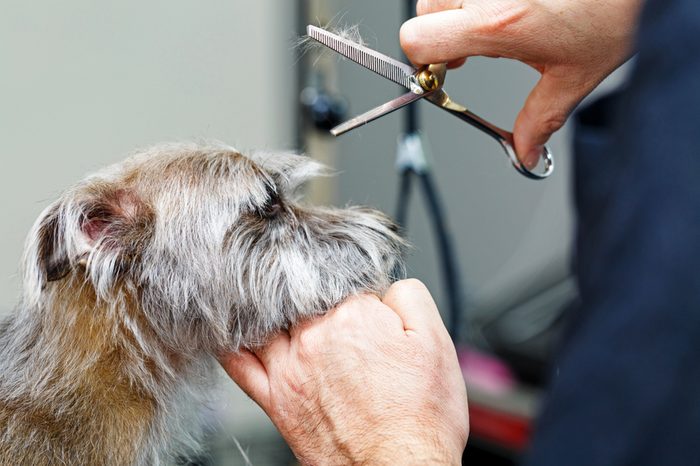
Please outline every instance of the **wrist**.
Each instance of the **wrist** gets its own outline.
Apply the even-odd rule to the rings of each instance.
[[[399,464],[409,466],[454,466],[461,465],[461,451],[459,454],[453,453],[425,450],[417,450],[413,448],[409,451],[406,449],[401,450],[381,451],[376,451],[352,463],[357,465],[390,466]]]
[[[416,465],[461,465],[463,447],[448,447],[441,442],[428,440],[423,438],[409,436],[396,443],[386,439],[382,443],[373,448],[366,448],[353,464],[366,465],[393,465],[400,464],[409,466]]]
[[[408,466],[427,465],[441,466],[452,465],[461,465],[462,456],[466,442],[466,435],[458,436],[432,429],[424,422],[420,428],[403,426],[395,423],[391,425],[377,425],[359,435],[357,429],[349,428],[332,432],[318,433],[317,439],[334,439],[331,443],[324,445],[316,445],[310,448],[308,442],[303,449],[292,443],[290,445],[300,463],[305,466],[315,466],[320,464],[337,465],[345,464],[381,466],[393,466],[399,464]],[[354,435],[346,434],[354,431]]]

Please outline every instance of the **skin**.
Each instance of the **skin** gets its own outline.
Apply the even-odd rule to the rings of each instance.
[[[253,353],[248,351],[221,356],[221,364],[235,382],[265,410],[303,464],[459,464],[468,434],[467,402],[465,389],[454,348],[428,290],[416,279],[395,283],[382,300],[369,295],[352,298],[318,319],[294,328]],[[418,16],[401,27],[401,46],[415,65],[446,62],[452,67],[459,66],[471,55],[512,58],[529,65],[542,74],[519,114],[514,127],[516,151],[527,166],[534,166],[546,140],[565,123],[573,108],[616,68],[630,57],[641,0],[467,0],[424,0],[417,3]]]
[[[428,290],[417,279],[394,283],[382,300],[370,294],[351,298],[325,315],[278,336],[270,344],[254,353],[245,351],[220,358],[223,367],[245,392],[259,404],[275,424],[302,464],[371,464],[375,465],[416,464],[460,464],[468,433],[468,422],[466,390],[454,347]]]
[[[401,44],[408,58],[417,65],[447,62],[453,67],[460,66],[470,56],[481,56],[511,58],[524,63],[541,73],[541,78],[529,95],[516,120],[513,130],[517,155],[527,167],[534,167],[545,143],[553,133],[562,127],[575,106],[607,76],[631,56],[640,0],[579,0],[573,1],[551,0],[420,0],[417,4],[418,16],[404,23],[400,31]]]

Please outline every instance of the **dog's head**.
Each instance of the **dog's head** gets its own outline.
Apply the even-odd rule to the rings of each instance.
[[[302,319],[325,312],[351,294],[363,291],[381,293],[390,283],[398,267],[403,243],[389,220],[379,212],[363,208],[332,209],[301,205],[299,189],[304,182],[322,171],[322,166],[307,157],[289,154],[259,154],[245,157],[228,146],[175,145],[155,146],[82,181],[44,211],[30,233],[25,254],[25,299],[30,306],[40,306],[59,295],[66,282],[77,283],[94,291],[96,301],[108,308],[134,302],[142,322],[173,350],[217,350],[262,344],[269,335]]]

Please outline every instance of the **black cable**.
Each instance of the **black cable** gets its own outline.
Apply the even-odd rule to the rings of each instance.
[[[432,176],[428,171],[418,174],[425,193],[426,205],[429,215],[431,213],[442,270],[442,277],[444,281],[447,295],[449,310],[447,328],[454,342],[459,340],[462,323],[462,318],[464,310],[464,301],[461,289],[461,283],[459,269],[453,241],[447,225],[445,214]]]
[[[299,116],[303,114],[303,109],[299,97],[302,89],[308,85],[308,62],[306,58],[302,47],[297,47],[296,76],[295,75],[297,92],[293,108],[294,108],[294,120],[296,123],[296,142],[296,149],[301,152],[305,151],[306,139],[305,132],[307,119]],[[308,23],[308,0],[297,0],[296,17],[296,26],[298,37],[303,37],[306,33],[306,27]]]
[[[448,227],[444,210],[433,177],[430,172],[424,171],[417,174],[412,168],[405,168],[400,172],[399,189],[395,219],[404,234],[407,230],[407,217],[413,176],[419,177],[425,197],[426,209],[431,218],[435,237],[444,288],[447,298],[447,328],[454,341],[459,341],[461,334],[465,301],[461,288],[460,273],[453,240]]]
[[[406,168],[400,172],[399,188],[395,218],[396,222],[403,231],[405,231],[407,223],[407,208],[409,203],[413,174],[413,170]]]
[[[418,107],[415,103],[408,106],[405,113],[405,126],[404,131],[408,134],[418,133]],[[406,0],[406,11],[405,18],[409,19],[416,16],[416,0]],[[404,55],[404,56],[408,62],[408,58]]]

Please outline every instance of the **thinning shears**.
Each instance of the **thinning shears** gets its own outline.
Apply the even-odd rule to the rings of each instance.
[[[416,68],[357,43],[339,36],[319,27],[308,25],[307,30],[308,36],[349,59],[389,80],[407,88],[409,92],[351,119],[331,129],[331,133],[337,136],[394,111],[404,106],[423,98],[454,115],[496,139],[503,148],[515,169],[524,176],[533,179],[542,179],[547,177],[553,172],[554,164],[550,150],[545,145],[536,168],[530,169],[520,162],[515,151],[512,133],[504,130],[490,123],[471,112],[465,107],[452,101],[443,89],[447,69],[446,64],[432,64]]]

